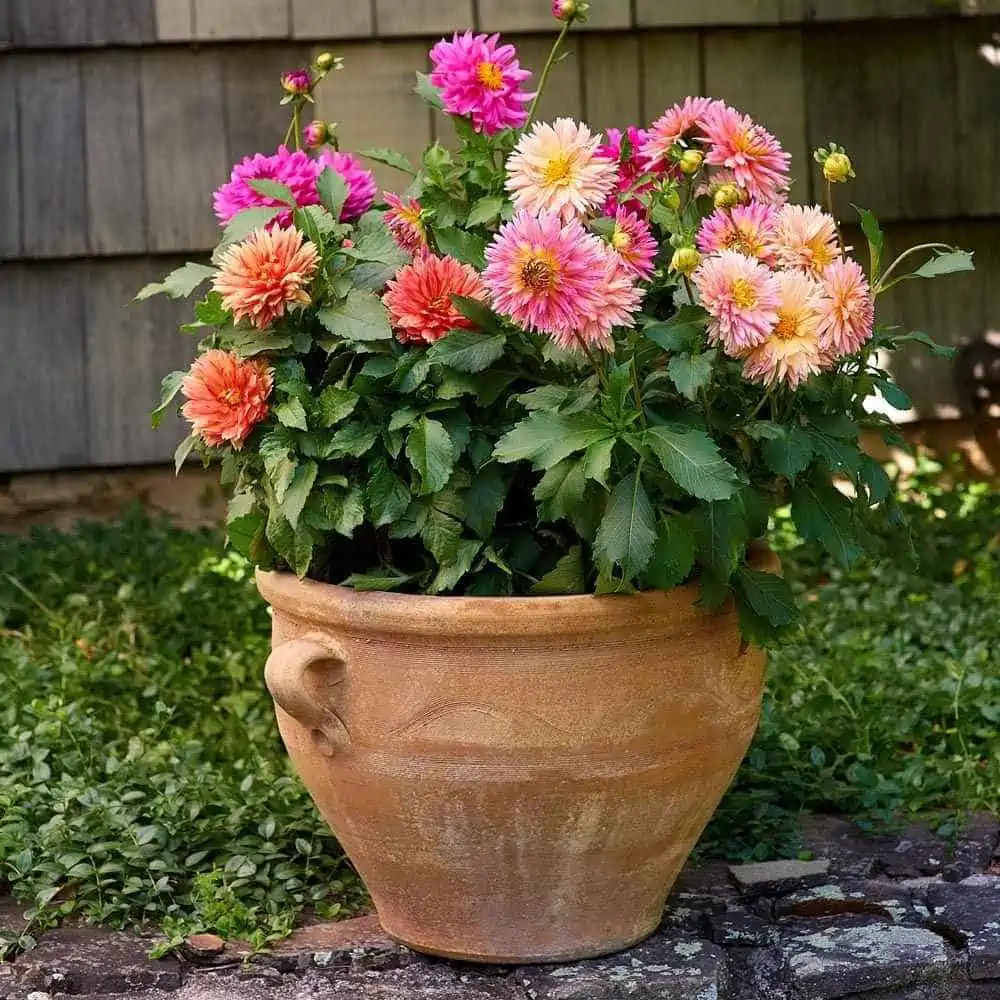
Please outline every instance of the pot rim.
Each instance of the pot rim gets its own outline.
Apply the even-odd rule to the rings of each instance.
[[[698,583],[685,584],[667,591],[645,591],[626,594],[600,594],[474,597],[403,594],[381,591],[361,591],[307,579],[301,580],[291,573],[256,569],[256,584],[266,603],[295,620],[365,633],[388,631],[429,635],[506,636],[621,631],[643,628],[662,632],[668,622],[674,631],[686,631],[697,621],[704,627],[706,617],[722,621],[736,614],[733,600],[714,613],[695,605],[701,593]],[[752,553],[750,563],[757,569],[774,572],[780,563],[768,548]]]

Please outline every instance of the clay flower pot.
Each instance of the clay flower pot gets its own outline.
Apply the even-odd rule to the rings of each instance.
[[[656,930],[668,891],[740,764],[759,721],[765,654],[741,646],[735,608],[711,615],[694,606],[696,587],[621,597],[449,598],[361,592],[259,571],[259,590],[273,608],[273,650],[265,670],[284,742],[314,800],[368,886],[385,931],[406,945],[432,955],[486,962],[543,962],[597,956],[628,947]]]

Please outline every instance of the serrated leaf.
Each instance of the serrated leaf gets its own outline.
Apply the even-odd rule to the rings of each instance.
[[[217,262],[230,246],[247,238],[252,232],[265,227],[275,219],[284,209],[278,207],[256,206],[239,213],[231,219],[224,229],[221,240],[212,255],[212,259]]]
[[[322,498],[322,510],[331,530],[336,532],[347,538],[352,538],[355,530],[364,522],[364,509],[363,496],[360,487],[355,486],[346,492],[336,489],[324,490]]]
[[[704,309],[698,306],[682,306],[671,320],[647,324],[643,329],[645,336],[668,352],[689,352],[701,345],[704,339],[708,316]]]
[[[252,493],[236,493],[230,500],[227,507],[226,533],[230,544],[235,551],[246,558],[253,559],[256,544],[264,528],[264,515],[257,505],[255,497]]]
[[[500,467],[494,463],[490,463],[478,472],[464,497],[464,520],[473,532],[481,538],[488,539],[493,531],[497,515],[503,507],[507,493],[507,485]]]
[[[414,576],[396,572],[379,572],[374,571],[367,573],[354,573],[341,582],[341,586],[352,588],[360,592],[387,591],[397,590],[411,581]]]
[[[215,268],[192,262],[188,262],[167,275],[162,282],[146,284],[135,296],[135,301],[142,301],[159,294],[165,294],[174,299],[185,298],[189,296],[204,282],[215,276],[216,272]]]
[[[474,561],[482,548],[482,542],[462,539],[458,542],[453,557],[446,564],[442,565],[428,587],[428,593],[439,594],[453,589],[471,569]]]
[[[352,421],[339,428],[331,437],[328,445],[329,455],[359,457],[370,450],[379,436],[379,427],[357,421]]]
[[[416,74],[417,81],[413,92],[427,102],[431,107],[439,110],[443,109],[443,103],[440,93],[437,89],[430,81],[429,75],[418,71]]]
[[[575,546],[559,560],[554,568],[531,587],[531,593],[538,595],[567,595],[580,594],[585,591],[586,585],[581,546]]]
[[[462,533],[462,525],[457,519],[440,510],[432,504],[427,510],[420,532],[420,538],[440,566],[455,558]]]
[[[293,529],[297,528],[302,511],[314,486],[318,471],[316,462],[307,460],[298,465],[281,501],[282,512]]]
[[[539,515],[543,521],[573,520],[575,513],[583,503],[586,486],[583,463],[577,460],[566,459],[549,468],[535,488],[533,495],[539,502]]]
[[[949,274],[960,272],[974,271],[975,267],[972,253],[962,250],[953,250],[943,253],[937,253],[920,267],[911,273],[915,277],[930,279]]]
[[[782,439],[786,433],[786,429],[783,425],[770,421],[755,421],[746,426],[746,432],[752,439],[769,441]]]
[[[862,230],[869,244],[871,261],[870,276],[873,285],[881,271],[881,261],[884,250],[884,234],[875,215],[870,211],[855,205],[853,206],[860,216]]]
[[[718,352],[713,349],[697,355],[684,354],[673,357],[668,364],[668,373],[680,393],[689,400],[697,399],[699,391],[711,382],[713,368]]]
[[[165,413],[181,388],[182,383],[187,374],[187,371],[173,371],[164,377],[161,382],[160,404],[151,413],[151,426],[156,429],[161,423]]]
[[[283,426],[305,431],[308,430],[307,417],[303,404],[299,399],[293,397],[277,405],[274,409],[275,416]]]
[[[422,494],[433,494],[443,489],[451,476],[457,456],[455,444],[445,427],[438,421],[424,416],[416,424],[407,437],[406,456],[419,476]]]
[[[872,503],[879,503],[888,497],[892,489],[892,483],[883,466],[869,455],[864,455],[861,459],[859,472],[861,480],[866,486]]]
[[[371,475],[365,487],[366,501],[373,525],[377,528],[393,523],[403,516],[410,504],[411,494],[405,483],[390,469],[383,463],[378,466]]]
[[[468,226],[483,225],[491,223],[499,217],[505,203],[506,199],[498,196],[487,196],[482,198],[474,204],[469,214],[467,222]]]
[[[477,234],[454,227],[445,227],[434,230],[434,235],[439,251],[443,254],[454,258],[473,267],[478,271],[482,271],[485,267],[485,254],[486,240]]]
[[[407,157],[400,153],[390,149],[381,147],[374,147],[359,151],[359,155],[394,168],[412,176],[416,176],[416,170]]]
[[[503,333],[502,323],[499,317],[483,302],[475,298],[451,294],[451,300],[460,313],[475,324],[482,331],[492,333]]]
[[[292,337],[282,334],[264,333],[254,330],[237,330],[227,338],[227,346],[244,358],[249,358],[264,353],[270,353],[286,349],[292,346]]]
[[[248,179],[247,183],[256,193],[279,202],[284,205],[293,208],[297,207],[297,200],[289,185],[267,178]]]
[[[502,334],[491,335],[469,330],[457,329],[451,331],[443,338],[434,343],[428,352],[427,357],[433,363],[440,364],[468,374],[473,374],[483,371],[502,356],[506,343],[506,336]]]
[[[494,455],[499,461],[507,463],[525,459],[532,461],[536,469],[549,469],[575,452],[582,451],[599,442],[613,438],[615,432],[596,414],[582,413],[569,415],[555,414],[539,410],[533,412],[499,440],[495,446]]]
[[[786,627],[798,621],[799,614],[794,596],[787,582],[781,577],[771,573],[757,571],[746,567],[741,567],[736,574],[736,587],[752,610],[776,628]]]
[[[192,434],[180,443],[175,451],[174,456],[175,473],[178,473],[189,455],[199,440],[198,434]]]
[[[619,583],[615,589],[628,590],[633,580],[645,570],[652,557],[656,540],[656,526],[653,508],[638,476],[632,472],[615,486],[594,540],[594,556],[599,570],[605,579],[617,579]]]
[[[328,165],[321,171],[317,180],[317,191],[322,205],[331,215],[334,220],[340,220],[344,204],[349,194],[348,186],[341,174]]]
[[[652,426],[645,432],[644,441],[657,457],[664,470],[682,489],[699,499],[711,501],[729,499],[741,488],[737,472],[723,457],[713,439],[704,431],[675,426]]]
[[[264,465],[265,472],[274,492],[276,500],[280,503],[294,475],[297,462],[291,455],[288,442],[276,434],[269,434],[261,441],[260,450]]]
[[[829,483],[799,483],[792,493],[792,515],[796,527],[804,539],[819,541],[842,567],[850,568],[863,551],[854,536],[852,507],[850,501]]]
[[[588,447],[584,455],[581,465],[583,478],[598,482],[603,488],[608,489],[607,478],[610,471],[614,448],[616,443],[613,438],[598,442]]]
[[[774,473],[793,479],[807,468],[813,458],[813,443],[810,435],[802,426],[779,427],[780,433],[777,437],[769,437],[764,443],[762,454],[767,467]]]
[[[669,590],[683,583],[691,573],[694,565],[696,549],[695,531],[689,519],[679,516],[670,516],[661,520],[658,526],[656,542],[651,560],[645,574],[645,580],[650,589]]]
[[[392,339],[392,332],[387,311],[378,297],[369,290],[354,288],[345,299],[335,305],[319,310],[317,317],[326,330],[334,336],[350,341],[366,342]]]
[[[354,411],[360,398],[357,393],[334,386],[329,386],[320,393],[318,404],[321,422],[323,427],[329,428],[349,417]]]
[[[749,532],[745,506],[739,498],[731,500],[709,503],[699,507],[691,515],[695,534],[697,559],[716,579],[726,586],[737,566],[741,561],[745,552]]]

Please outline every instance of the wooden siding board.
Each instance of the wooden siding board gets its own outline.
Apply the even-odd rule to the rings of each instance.
[[[12,43],[12,29],[10,11],[10,0],[0,0],[0,48],[8,48]]]
[[[666,108],[687,96],[698,94],[701,90],[701,62],[699,37],[697,32],[649,32],[640,36],[643,69],[642,90],[642,122],[650,123],[660,116]]]
[[[164,42],[175,41],[184,41],[193,38],[194,33],[192,0],[154,0],[154,8],[156,35],[157,39]]]
[[[4,430],[0,437],[0,470],[11,472],[24,470],[80,467],[88,464],[87,412],[81,264],[72,262],[35,262],[28,264],[5,264],[0,267],[0,327],[4,332],[4,363],[0,365],[0,425]]]
[[[289,38],[289,11],[288,0],[195,0],[194,17],[195,37],[199,39]]]
[[[293,36],[302,39],[328,39],[365,37],[374,34],[374,26],[372,4],[365,0],[292,0],[291,15]]]
[[[480,30],[490,32],[520,32],[537,31],[553,33],[559,28],[553,18],[549,0],[478,0],[478,23]],[[630,0],[597,0],[592,3],[587,23],[573,30],[584,31],[629,28],[632,24]]]
[[[898,18],[936,16],[953,12],[958,8],[958,0],[884,0],[805,0],[806,17],[815,20],[831,20],[838,21],[855,19]]]
[[[990,31],[1000,29],[1000,22],[993,24],[971,21],[957,26],[954,35],[954,48],[957,77],[957,155],[950,161],[957,166],[960,211],[962,215],[977,216],[1000,215],[1000,139],[1000,68],[989,61],[995,50]]]
[[[84,158],[84,122],[80,62],[76,56],[64,56],[56,60],[42,55],[33,55],[18,62],[18,100],[19,104],[23,249],[28,256],[54,256],[83,254],[87,249],[87,218],[85,172],[81,168]],[[53,146],[51,136],[58,136],[58,146]]]
[[[581,39],[585,119],[594,128],[604,130],[610,127],[623,129],[630,125],[642,125],[639,38],[635,35],[596,35]]]
[[[133,45],[148,43],[155,40],[156,36],[153,0],[85,0],[88,11],[88,43],[92,45],[126,44]]]
[[[190,302],[160,296],[137,304],[132,298],[142,285],[160,278],[184,260],[159,257],[114,261],[92,261],[87,265],[86,322],[89,460],[92,465],[139,464],[170,460],[178,442],[188,433],[183,424],[171,411],[157,430],[151,427],[149,413],[158,404],[160,380],[170,371],[186,368],[194,356],[198,338],[179,333],[179,324],[190,320]]]
[[[809,147],[807,133],[802,41],[800,29],[775,28],[762,30],[725,30],[707,34],[704,41],[706,95],[721,98],[751,116],[776,136],[792,157],[792,200],[808,203],[811,199]]]
[[[803,15],[802,0],[708,0],[636,0],[636,19],[638,27],[697,26],[705,25],[730,26],[749,24],[774,24],[800,20]]]
[[[146,186],[150,250],[165,252],[212,248],[218,240],[218,228],[211,209],[211,192],[227,178],[229,168],[222,101],[223,78],[220,54],[214,50],[189,51],[176,49],[143,51],[140,65]]]
[[[90,247],[97,254],[143,253],[146,249],[146,217],[139,89],[139,58],[135,52],[90,53],[83,63],[83,78],[85,103],[86,169]]]
[[[73,2],[69,3],[64,0],[11,0],[12,32],[14,45],[28,47],[50,47],[72,45],[86,45],[88,41],[88,12],[86,3]]]
[[[21,168],[18,117],[18,103],[16,99],[0,102],[0,258],[18,257],[21,250]],[[0,59],[0,93],[16,95],[18,74],[22,59],[13,55]]]
[[[379,36],[405,36],[416,37],[428,35],[451,34],[456,31],[462,31],[473,26],[474,19],[473,0],[422,0],[418,3],[395,0],[375,0],[375,22]]]

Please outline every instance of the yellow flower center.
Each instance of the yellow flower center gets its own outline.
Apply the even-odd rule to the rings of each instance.
[[[772,335],[781,340],[790,340],[797,336],[799,331],[799,325],[795,315],[783,312],[779,312],[779,318]]]
[[[486,61],[478,63],[477,70],[477,77],[480,83],[489,90],[496,91],[501,90],[504,85],[502,71],[500,67],[497,63]]]
[[[573,171],[573,161],[567,153],[558,153],[548,163],[544,169],[543,179],[545,184],[555,186],[563,185],[569,180]]]
[[[836,251],[828,244],[821,239],[817,239],[808,243],[808,247],[811,252],[811,266],[816,273],[821,273],[829,264],[833,263],[837,256]]]
[[[520,279],[525,286],[535,293],[548,292],[555,286],[559,271],[558,263],[552,254],[546,251],[538,251],[530,254],[522,264],[520,270]]]
[[[219,393],[217,397],[219,401],[229,406],[234,406],[242,402],[242,394],[238,389],[231,387]]]
[[[756,291],[752,283],[747,278],[739,278],[732,284],[732,297],[737,306],[742,309],[752,309],[756,307],[758,299]]]
[[[628,233],[616,227],[613,233],[611,241],[612,245],[617,251],[622,252],[627,251],[632,245],[632,238]]]

